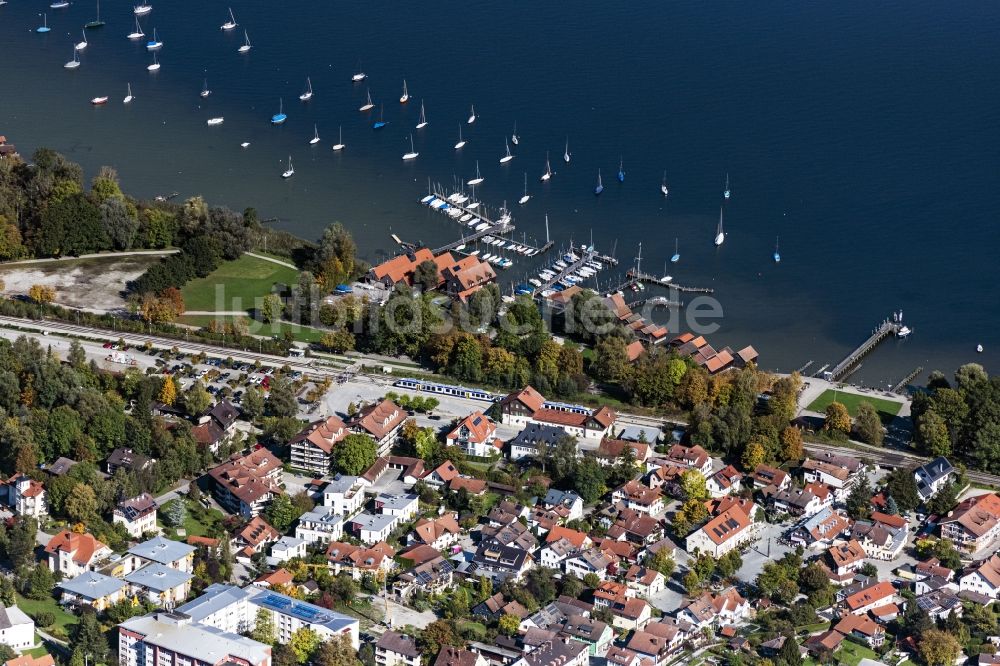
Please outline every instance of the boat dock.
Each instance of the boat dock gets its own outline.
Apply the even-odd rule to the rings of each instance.
[[[923,366],[918,367],[906,376],[891,389],[891,393],[903,394],[905,388],[912,381],[923,371]]]
[[[632,309],[640,308],[647,304],[664,306],[670,308],[679,308],[683,306],[682,301],[672,300],[667,297],[658,296],[625,303]]]
[[[625,274],[628,280],[621,288],[630,288],[632,284],[639,282],[649,283],[667,287],[675,290],[679,292],[713,294],[714,288],[684,286],[674,282],[663,282],[661,278],[631,269]]]
[[[548,280],[542,283],[535,291],[536,294],[541,294],[551,289],[558,283],[582,268],[588,263],[596,259],[596,253],[592,251],[586,251],[581,255],[579,259],[560,271]]]
[[[902,325],[887,318],[876,328],[868,338],[829,371],[825,374],[825,378],[831,381],[836,381],[843,377],[851,367],[855,365],[862,357],[891,335],[897,334]]]

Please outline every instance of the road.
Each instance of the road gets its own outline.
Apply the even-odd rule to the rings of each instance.
[[[180,250],[174,249],[168,250],[142,250],[119,252],[96,253],[73,256],[68,256],[53,258],[31,259],[3,263],[4,267],[51,263],[66,262],[84,259],[99,258],[109,259],[114,258],[121,258],[133,256],[164,256],[177,253]]]

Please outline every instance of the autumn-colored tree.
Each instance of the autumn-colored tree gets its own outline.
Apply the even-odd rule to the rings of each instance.
[[[680,477],[680,484],[685,496],[689,499],[704,500],[708,499],[708,494],[705,477],[698,470],[690,469],[683,472]]]
[[[787,426],[781,433],[782,456],[785,461],[801,460],[804,454],[803,445],[802,433],[800,429],[794,426]]]
[[[160,391],[157,400],[165,405],[172,406],[177,398],[177,387],[172,375],[167,375],[164,380]]]
[[[139,313],[145,321],[152,323],[164,323],[173,321],[183,310],[183,300],[177,291],[176,296],[159,296],[149,293],[143,295],[139,305]]]
[[[520,620],[516,615],[505,614],[498,620],[498,630],[503,634],[507,636],[513,636],[518,632]]]
[[[343,353],[355,349],[356,341],[354,335],[348,331],[344,330],[338,330],[325,333],[320,340],[320,344],[325,348],[334,353]]]
[[[954,663],[962,651],[962,646],[952,633],[937,629],[928,629],[922,632],[918,648],[921,656],[926,666],[949,666]]]
[[[826,409],[825,416],[824,429],[832,433],[837,433],[846,434],[850,432],[851,426],[851,419],[848,411],[845,405],[839,402],[832,402]]]
[[[53,287],[46,285],[36,284],[29,287],[28,295],[34,302],[41,304],[47,304],[52,302],[55,298],[56,291]]]
[[[180,290],[175,287],[168,287],[161,292],[161,297],[168,302],[178,316],[185,311],[185,305],[183,296]]]
[[[741,463],[744,470],[751,473],[758,466],[763,464],[766,458],[766,449],[757,441],[751,441],[746,447],[741,459]]]
[[[271,293],[264,297],[260,309],[261,320],[265,323],[277,322],[281,317],[283,309],[283,304],[281,298],[278,294]]]

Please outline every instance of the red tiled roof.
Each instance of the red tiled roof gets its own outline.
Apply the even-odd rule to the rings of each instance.
[[[853,611],[887,599],[891,599],[895,593],[895,589],[889,581],[881,581],[875,585],[861,590],[849,596],[845,600],[846,606]]]
[[[256,516],[238,533],[238,537],[249,546],[254,547],[266,542],[275,541],[281,538],[281,534],[263,518],[260,516]]]
[[[588,538],[588,534],[559,525],[555,525],[546,536],[546,543],[551,543],[560,539],[564,538],[577,548],[582,548],[585,542]]]
[[[507,403],[516,400],[521,402],[527,407],[529,411],[534,412],[542,408],[545,401],[544,397],[536,390],[532,386],[528,385],[519,392],[511,393],[503,399],[502,403]]]
[[[353,427],[357,427],[372,435],[376,440],[380,440],[406,419],[406,414],[403,410],[390,400],[382,400],[381,402],[367,406],[358,412],[349,424]]]
[[[496,427],[493,421],[479,410],[472,413],[459,422],[456,426],[446,437],[446,439],[453,439],[458,437],[459,430],[464,426],[468,431],[468,439],[473,442],[478,443],[484,443],[491,435],[495,435]]]
[[[457,477],[449,483],[449,489],[455,492],[463,488],[470,494],[474,495],[478,495],[486,491],[487,485],[486,481],[479,479],[463,477]]]
[[[108,547],[89,533],[77,533],[64,529],[50,540],[45,548],[45,552],[52,555],[62,552],[70,553],[74,562],[83,566],[89,565],[95,553]]]
[[[290,445],[306,441],[328,454],[332,452],[334,445],[348,435],[347,427],[339,417],[332,415],[325,419],[314,421],[296,435],[289,443]]]

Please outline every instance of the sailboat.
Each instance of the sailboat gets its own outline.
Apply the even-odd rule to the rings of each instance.
[[[670,260],[672,263],[676,263],[679,261],[680,257],[678,244],[678,240],[675,236],[675,252]]]
[[[207,83],[207,79],[208,78],[204,79],[203,88],[199,94],[203,98],[207,98],[211,94],[211,90],[208,87]]]
[[[727,172],[725,181],[724,192],[724,199],[730,199],[731,193],[729,182],[729,177]]]
[[[80,51],[85,50],[88,45],[88,43],[85,30],[82,32],[83,40],[75,45],[75,50]]]
[[[215,117],[207,119],[207,126],[216,126],[220,125],[224,123],[224,117]]]
[[[380,114],[379,118],[373,125],[373,129],[377,130],[382,128],[388,124],[384,119],[384,104],[380,104]]]
[[[426,120],[424,105],[423,99],[421,102],[421,109],[418,123],[416,125],[416,129],[423,129],[428,124]]]
[[[660,282],[664,284],[670,283],[673,279],[671,275],[667,274],[666,262],[665,261],[664,270],[664,275],[660,278]]]
[[[623,169],[623,162],[620,156],[620,162],[619,169],[617,174],[617,178],[620,183],[623,183],[625,179],[625,173]]]
[[[517,127],[516,122],[515,122],[513,131],[511,137],[511,141],[514,145],[518,145],[519,143],[519,137],[517,133]]]
[[[569,163],[571,158],[570,155],[568,148],[568,138],[567,136],[565,147],[564,154],[563,158],[566,163]]]
[[[359,59],[356,73],[352,77],[352,82],[360,82],[366,79],[367,75],[361,68],[361,62]]]
[[[539,179],[543,182],[548,181],[552,177],[553,173],[551,169],[549,155],[548,150],[546,153],[546,164],[545,171]]]
[[[714,245],[718,246],[722,245],[725,239],[725,236],[723,228],[723,207],[720,206],[720,216],[717,228],[717,232],[714,241]]]
[[[476,178],[468,180],[468,184],[473,186],[476,185],[481,184],[484,180],[480,173],[478,161],[477,159],[476,164]]]
[[[599,168],[597,180],[597,184],[594,190],[595,195],[599,195],[603,192],[604,188],[602,182],[600,169]]]
[[[147,42],[146,48],[151,51],[159,49],[162,47],[163,43],[158,39],[157,30],[155,27],[153,31],[153,36],[151,40]]]
[[[152,11],[152,6],[148,4],[145,0],[141,4],[134,6],[134,15],[139,16],[146,15]]]
[[[302,101],[309,101],[313,96],[313,89],[311,83],[311,78],[307,76],[307,85],[306,90],[298,97]]]
[[[64,67],[68,69],[75,69],[80,66],[80,62],[77,56],[78,50],[74,48],[73,53],[73,59],[64,64]]]
[[[91,104],[95,106],[105,105],[109,98],[106,96],[100,96],[91,99]]]
[[[519,200],[519,204],[523,205],[529,201],[530,197],[527,191],[527,174],[525,171],[524,178],[524,194]]]
[[[471,124],[475,122],[477,118],[477,116],[474,109],[474,105],[471,105],[470,115],[467,120],[467,124]]]
[[[271,117],[271,124],[280,124],[284,123],[287,119],[287,115],[283,111],[283,99],[279,97],[279,112]]]
[[[339,134],[338,143],[332,146],[332,150],[336,151],[340,151],[344,149],[345,145],[342,139],[342,125],[339,129]]]
[[[136,17],[135,22],[135,30],[131,33],[126,36],[130,40],[136,40],[141,38],[146,35],[142,30],[139,21],[138,17]]]
[[[320,142],[320,138],[318,134],[318,130],[317,125],[314,124],[314,136],[309,142],[310,145],[314,145]]]
[[[50,4],[50,8],[55,9],[60,9],[65,8],[69,6],[68,0],[55,0]]]
[[[779,237],[776,236],[775,250],[773,254],[773,260],[778,264],[781,260],[779,250]]]
[[[134,98],[131,91],[130,82],[127,85],[127,94],[123,100],[123,104],[128,104],[132,102]]]
[[[412,160],[416,158],[419,154],[419,153],[415,151],[414,147],[412,134],[410,134],[410,138],[411,148],[410,152],[404,154],[401,158],[405,161],[408,160]]]
[[[513,155],[511,153],[509,148],[509,144],[506,137],[505,138],[506,155],[499,159],[501,164],[505,164],[513,159]]]
[[[371,110],[374,106],[371,97],[370,92],[370,88],[367,92],[367,99],[366,103],[362,105],[359,109],[359,111],[364,112]]]
[[[404,78],[403,83],[403,92],[400,98],[400,104],[404,104],[408,102],[410,98],[410,96],[408,92],[406,82]]]
[[[667,186],[666,177],[666,171],[664,171],[663,178],[661,185],[661,192],[664,197],[668,196],[669,191]]]
[[[43,15],[43,26],[36,28],[36,33],[48,33],[52,29],[47,26],[47,13]]]
[[[155,51],[153,53],[153,63],[147,66],[147,71],[154,72],[159,70],[161,66],[157,59],[157,55]]]
[[[289,155],[288,162],[288,166],[286,170],[282,174],[282,178],[289,178],[294,175],[295,171],[293,166],[291,157]]]
[[[231,8],[229,8],[229,20],[228,20],[220,26],[220,30],[228,31],[234,29],[238,25],[235,19],[233,12]]]
[[[456,150],[460,149],[466,145],[466,141],[462,137],[462,133],[461,126],[459,123],[459,139],[455,146]]]
[[[245,38],[245,43],[238,48],[238,53],[247,53],[252,47],[246,29],[244,32]]]
[[[100,17],[100,0],[97,0],[96,5],[96,19],[86,23],[84,27],[88,29],[92,29],[102,27],[106,24]]]

